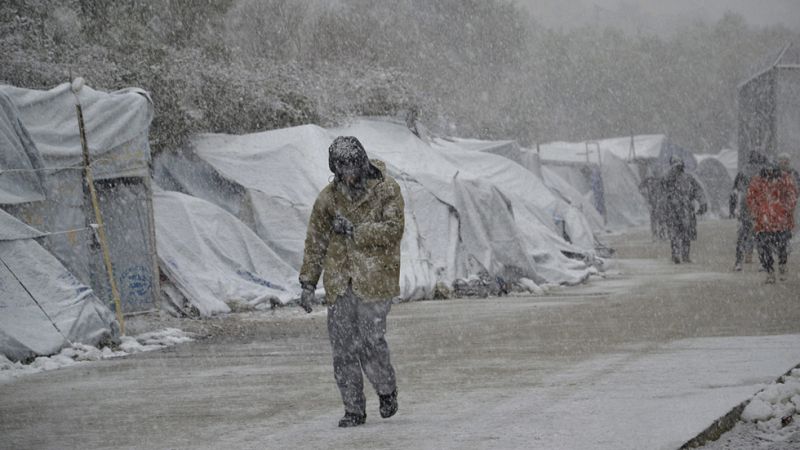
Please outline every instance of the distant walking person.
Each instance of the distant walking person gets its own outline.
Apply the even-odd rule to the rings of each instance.
[[[681,158],[673,156],[670,160],[670,169],[663,181],[663,194],[665,198],[665,216],[668,234],[671,242],[672,261],[676,264],[690,262],[690,241],[697,239],[697,221],[696,214],[704,214],[707,210],[707,204],[700,184],[693,176],[685,172],[685,165]],[[699,206],[695,211],[695,204]]]
[[[753,229],[753,220],[746,201],[748,186],[753,175],[758,174],[762,167],[768,164],[766,158],[760,153],[756,151],[751,151],[748,156],[747,165],[735,177],[733,188],[729,201],[729,211],[731,216],[737,218],[739,223],[737,233],[734,271],[742,271],[742,262],[748,263],[752,262],[752,254],[755,242],[755,235]]]
[[[747,204],[753,217],[760,262],[767,273],[766,283],[770,284],[775,282],[773,253],[777,253],[780,277],[785,278],[788,256],[788,245],[794,226],[794,218],[793,213],[797,203],[797,187],[793,178],[789,173],[782,172],[778,164],[771,164],[761,169],[760,173],[751,179],[747,193]]]
[[[309,313],[317,283],[323,271],[326,294],[328,331],[332,348],[334,376],[344,404],[345,415],[339,422],[340,428],[362,425],[366,419],[366,402],[363,383],[364,373],[379,395],[381,417],[388,418],[395,414],[398,409],[395,371],[390,361],[389,348],[385,339],[386,321],[394,297],[399,296],[400,244],[404,229],[404,204],[399,185],[387,174],[381,161],[369,159],[361,143],[353,136],[335,138],[329,149],[329,166],[335,177],[321,192],[313,205],[305,242],[304,258],[299,278],[303,290],[299,304]]]

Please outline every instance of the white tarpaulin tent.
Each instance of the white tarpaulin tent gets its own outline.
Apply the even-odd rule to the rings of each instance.
[[[327,150],[335,135],[354,135],[361,140],[370,156],[386,162],[389,173],[399,181],[406,203],[406,230],[402,244],[401,282],[402,296],[408,299],[430,297],[437,281],[450,284],[457,278],[465,278],[483,271],[493,276],[528,277],[540,283],[577,283],[595,270],[583,262],[566,258],[561,251],[591,254],[592,249],[583,249],[561,240],[550,224],[541,223],[540,219],[552,222],[550,213],[527,211],[528,222],[518,223],[514,213],[529,208],[517,204],[488,178],[475,176],[444,158],[444,149],[436,149],[418,138],[404,126],[386,122],[362,120],[342,129],[327,130],[311,125],[240,136],[210,134],[197,136],[190,151],[160,155],[155,162],[155,178],[164,189],[177,190],[204,199],[228,211],[248,225],[283,262],[297,271],[301,262],[307,221],[316,196],[331,179]],[[268,279],[277,279],[268,268],[260,275]]]
[[[514,215],[522,228],[543,226],[548,229],[537,230],[545,237],[550,240],[552,244],[561,249],[564,242],[562,236],[565,231],[570,240],[579,250],[563,249],[582,253],[594,248],[596,243],[591,225],[583,214],[549,189],[541,178],[512,159],[518,154],[514,149],[513,141],[500,141],[494,146],[491,141],[484,141],[453,139],[436,139],[434,148],[440,151],[444,158],[455,165],[471,172],[471,176],[486,178],[499,188],[507,197],[511,198],[515,206]],[[464,149],[476,151],[466,153]]]
[[[50,355],[75,342],[93,345],[115,334],[118,329],[113,313],[96,297],[91,289],[77,280],[64,266],[33,239],[44,235],[0,210],[0,313],[0,353],[12,360],[24,360],[35,356]]]
[[[484,152],[502,156],[513,161],[534,174],[537,178],[541,180],[551,192],[572,207],[576,208],[589,223],[593,231],[598,232],[605,230],[603,217],[593,206],[590,201],[566,180],[550,168],[542,167],[538,153],[529,149],[520,147],[515,141],[489,141],[473,139],[447,139],[453,142],[457,142],[458,146],[466,149]],[[568,214],[556,212],[562,218]],[[557,207],[562,208],[563,204]]]
[[[648,205],[639,190],[639,177],[635,170],[620,157],[623,152],[622,138],[599,141],[595,144],[560,142],[544,144],[539,146],[541,164],[566,179],[578,190],[591,197],[598,211],[605,214],[608,226],[612,228],[643,225],[649,222]],[[654,142],[658,142],[660,152],[660,141],[643,135],[640,143],[642,151],[649,158],[651,154],[657,155]],[[628,146],[631,138],[627,138]]]
[[[40,178],[35,170],[43,167],[39,154],[28,133],[21,121],[19,112],[11,98],[0,90],[0,150],[0,204],[10,205],[44,200],[45,196],[44,189]]]
[[[110,288],[97,243],[89,226],[95,220],[83,188],[82,155],[74,95],[66,83],[47,91],[40,91],[0,85],[0,103],[7,116],[0,128],[0,142],[18,140],[26,145],[28,161],[24,161],[16,146],[3,147],[0,164],[0,202],[10,214],[47,233],[42,243],[83,283],[92,286],[99,297],[110,302]],[[130,89],[107,93],[84,87],[77,93],[82,105],[92,169],[97,188],[117,284],[119,288],[124,313],[151,310],[156,304],[158,279],[155,258],[155,243],[150,188],[148,131],[153,115],[153,105],[145,91]],[[8,196],[21,197],[18,201],[8,201]]]
[[[591,200],[584,195],[552,169],[548,167],[541,167],[540,171],[542,175],[542,179],[545,184],[553,193],[558,195],[566,202],[577,209],[588,222],[595,233],[605,231],[604,219],[596,208],[592,205]]]
[[[175,192],[157,191],[153,194],[156,217],[158,255],[162,269],[172,284],[163,287],[172,305],[184,314],[208,316],[231,311],[228,303],[236,301],[254,307],[274,299],[283,304],[297,295],[290,287],[297,284],[297,270],[288,265],[249,228],[225,210],[204,200]]]

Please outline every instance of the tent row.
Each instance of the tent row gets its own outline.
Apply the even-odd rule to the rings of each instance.
[[[534,285],[579,283],[597,271],[599,243],[596,236],[607,228],[607,218],[568,171],[535,152],[520,147],[514,142],[422,137],[392,119],[359,119],[339,128],[328,129],[310,125],[238,136],[215,134],[196,135],[187,148],[151,158],[147,137],[154,107],[146,92],[134,89],[105,93],[85,87],[75,95],[67,83],[45,92],[0,85],[0,137],[4,145],[0,160],[1,259],[7,262],[3,280],[15,279],[17,295],[2,299],[6,313],[0,350],[15,357],[51,353],[66,342],[99,340],[115,333],[119,326],[113,319],[110,283],[102,259],[93,210],[86,190],[75,103],[80,102],[84,114],[91,167],[95,179],[111,257],[114,280],[119,289],[123,313],[130,314],[164,307],[174,314],[208,316],[227,312],[239,305],[254,307],[287,303],[298,296],[297,273],[301,263],[307,221],[316,196],[331,179],[327,158],[328,144],[338,135],[358,136],[371,157],[384,161],[390,174],[399,181],[406,203],[406,231],[402,242],[401,295],[406,300],[430,298],[441,284],[450,287],[462,280]],[[17,316],[46,322],[29,329],[48,326],[64,335],[44,345],[23,343],[21,327],[11,326]],[[636,187],[635,179],[608,175],[605,184],[606,198],[624,198],[623,190]],[[604,170],[632,169],[619,157],[617,162],[603,164]],[[59,309],[78,311],[70,323]],[[23,247],[29,261],[21,266],[19,249]],[[61,280],[56,288],[47,288],[51,280]],[[621,213],[620,223],[633,223]]]
[[[546,181],[552,172],[558,175],[583,196],[583,200],[601,215],[604,227],[610,230],[649,224],[649,205],[639,189],[646,177],[660,177],[665,175],[669,168],[671,158],[677,157],[683,160],[687,171],[697,179],[703,188],[712,214],[727,215],[727,200],[735,173],[737,161],[734,152],[724,150],[715,155],[697,155],[671,142],[663,135],[639,135],[582,142],[556,142],[539,145],[536,150],[522,150],[528,153],[538,155]]]
[[[154,179],[164,190],[181,192],[214,205],[244,223],[271,250],[272,262],[259,266],[262,283],[287,288],[290,293],[297,292],[297,272],[301,264],[306,225],[316,196],[331,179],[326,150],[336,135],[355,135],[363,143],[370,157],[384,161],[390,174],[397,179],[406,201],[406,229],[401,246],[401,296],[405,299],[431,298],[438,283],[451,286],[455,280],[477,277],[502,278],[510,283],[525,277],[536,283],[578,283],[595,271],[594,235],[590,225],[578,210],[550,191],[538,177],[520,165],[502,156],[461,148],[450,142],[421,140],[403,124],[383,120],[360,119],[345,127],[330,130],[310,125],[239,136],[209,134],[196,136],[187,150],[159,155],[154,161]],[[566,228],[575,239],[568,243],[557,220],[569,219]],[[225,311],[224,303],[218,300],[214,306],[203,306],[210,311]]]

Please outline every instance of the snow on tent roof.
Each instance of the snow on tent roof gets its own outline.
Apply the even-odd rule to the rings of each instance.
[[[92,290],[78,281],[57,259],[31,238],[42,234],[0,210],[0,284],[3,294],[0,298],[0,353],[12,360],[21,360],[35,356],[51,355],[70,345],[70,341],[94,345],[118,330],[113,313],[94,294]]]

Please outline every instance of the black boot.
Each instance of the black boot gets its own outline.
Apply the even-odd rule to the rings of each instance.
[[[392,416],[396,413],[398,409],[397,394],[397,389],[391,393],[384,395],[379,395],[380,403],[380,414],[382,418],[388,418]]]
[[[339,420],[338,427],[352,427],[364,424],[366,420],[366,413],[362,415],[357,414],[348,412],[346,412],[343,418]]]

